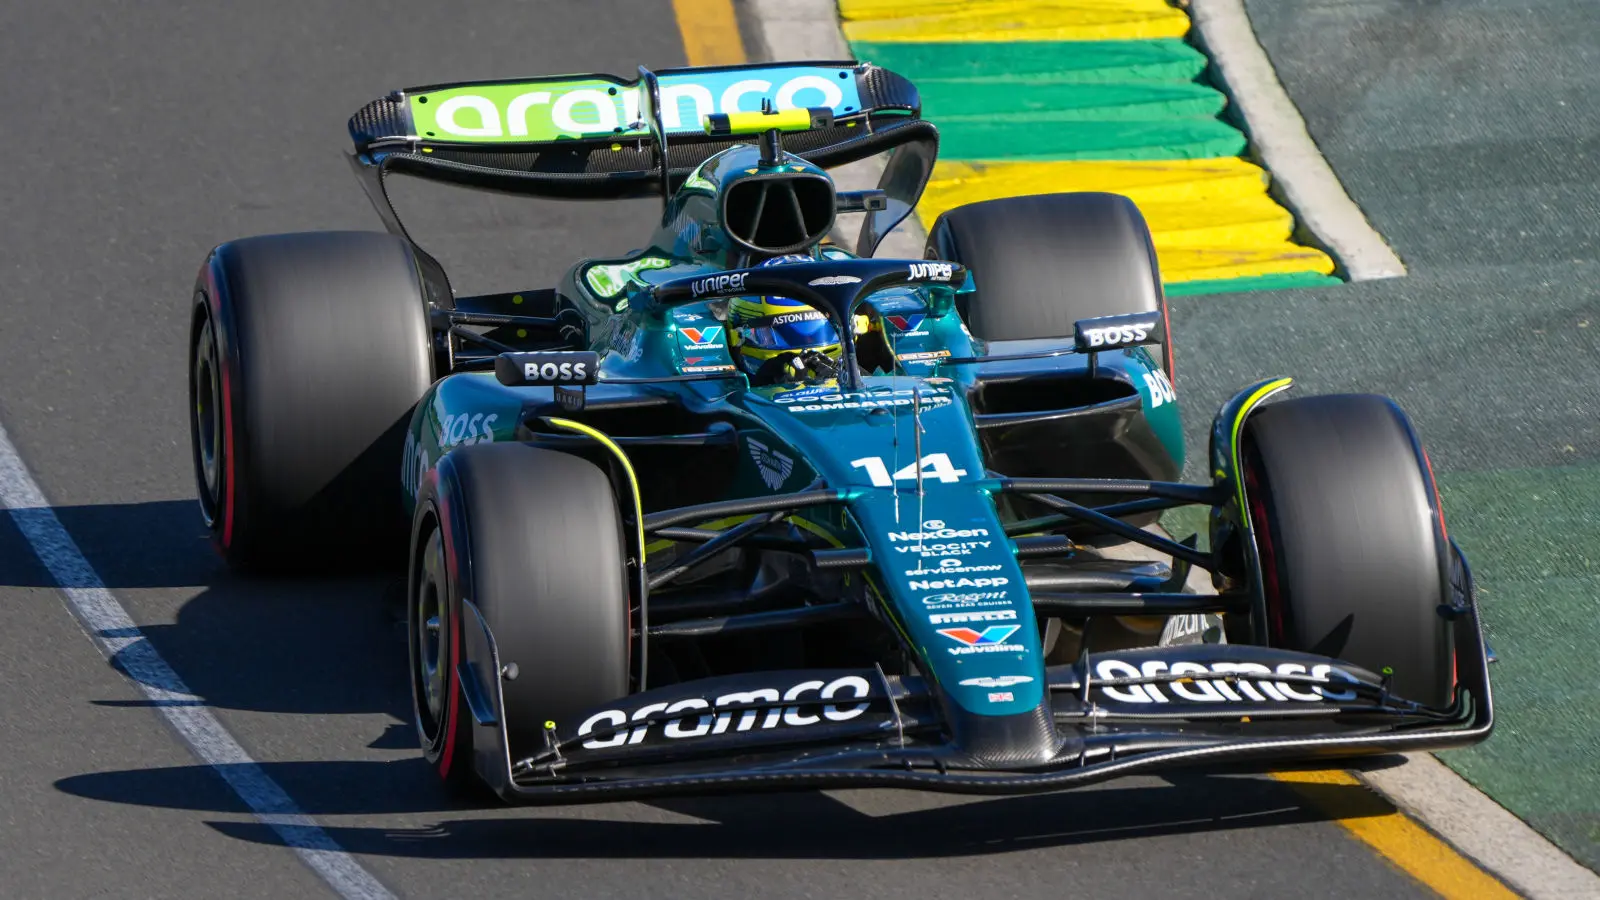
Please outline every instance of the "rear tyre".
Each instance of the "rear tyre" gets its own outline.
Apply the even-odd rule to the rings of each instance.
[[[430,335],[418,266],[406,241],[384,233],[324,232],[247,238],[217,246],[201,271],[194,296],[189,359],[191,440],[202,513],[218,550],[232,567],[260,572],[402,558],[407,523],[397,478],[405,433],[413,407],[433,381]]]
[[[471,601],[492,633],[502,666],[516,665],[517,678],[502,682],[505,718],[513,761],[540,748],[545,721],[560,722],[629,693],[630,605],[622,524],[613,487],[601,469],[579,457],[519,443],[468,445],[447,454],[422,489],[416,509],[408,609],[413,695],[419,737],[428,761],[452,789],[464,790],[477,783],[472,770],[471,716],[465,706],[456,666],[475,641],[476,616],[462,601]],[[476,659],[480,671],[489,661]]]
[[[1374,672],[1392,669],[1396,695],[1440,709],[1451,705],[1454,691],[1453,631],[1438,609],[1450,599],[1450,557],[1431,472],[1409,419],[1389,398],[1371,395],[1330,395],[1295,399],[1268,405],[1247,419],[1243,439],[1247,501],[1261,559],[1269,644],[1342,659]]]
[[[1128,197],[1106,193],[1059,193],[1004,198],[965,205],[942,213],[929,233],[927,256],[963,263],[971,271],[976,291],[961,314],[975,337],[990,341],[1072,336],[1075,321],[1102,316],[1159,311],[1166,323],[1167,314],[1157,261],[1146,222]],[[1164,373],[1172,375],[1171,343],[1149,347]]]

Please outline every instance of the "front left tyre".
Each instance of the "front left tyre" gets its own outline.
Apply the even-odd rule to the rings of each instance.
[[[257,572],[292,570],[308,564],[350,564],[403,558],[407,522],[398,478],[405,432],[413,408],[433,381],[433,363],[421,275],[410,245],[396,236],[371,232],[319,232],[246,238],[217,246],[202,266],[193,296],[189,350],[189,415],[193,458],[202,514],[218,551],[233,568]]]
[[[580,457],[516,442],[463,446],[444,456],[421,487],[414,517],[407,611],[415,721],[426,760],[452,792],[470,795],[479,784],[473,766],[473,719],[468,690],[490,703],[498,680],[504,704],[497,712],[506,729],[513,763],[542,748],[545,722],[567,723],[571,717],[629,694],[631,616],[626,544],[615,490],[602,469]],[[492,637],[502,671],[495,672],[487,651],[487,635]]]
[[[1410,420],[1391,399],[1374,395],[1326,395],[1291,399],[1266,405],[1246,419],[1242,442],[1248,514],[1256,540],[1267,619],[1264,630],[1270,645],[1346,660],[1375,673],[1389,672],[1396,695],[1437,709],[1451,706],[1455,689],[1454,627],[1440,611],[1452,601],[1452,558],[1431,470]]]

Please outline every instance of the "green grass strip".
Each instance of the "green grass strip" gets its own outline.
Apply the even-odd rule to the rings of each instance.
[[[1341,278],[1316,272],[1300,272],[1254,276],[1233,279],[1201,280],[1170,283],[1164,286],[1166,297],[1176,297],[1209,294],[1331,286],[1345,283]]]
[[[942,125],[971,122],[1004,121],[1008,122],[1115,121],[1216,117],[1227,102],[1223,93],[1201,84],[1141,82],[1132,83],[1015,85],[984,82],[933,82],[922,85],[923,116]]]
[[[1440,753],[1443,761],[1585,865],[1600,869],[1600,766],[1596,765],[1595,721],[1600,721],[1600,692],[1596,692],[1592,649],[1600,643],[1600,621],[1595,604],[1600,582],[1600,466],[1440,473],[1439,484],[1447,525],[1473,564],[1488,641],[1501,659],[1490,669],[1497,715],[1495,736],[1479,746]]]
[[[1116,82],[1186,82],[1198,79],[1208,63],[1204,55],[1179,39],[1158,39],[1141,41],[918,43],[857,43],[850,45],[857,58],[908,76],[920,86],[943,82],[1022,84]]]
[[[940,157],[955,160],[1122,160],[1199,159],[1240,155],[1246,147],[1245,135],[1222,122],[1212,118],[1179,118],[1150,121],[960,121],[941,124]]]

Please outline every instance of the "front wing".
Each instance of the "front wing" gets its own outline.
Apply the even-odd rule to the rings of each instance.
[[[1494,722],[1486,657],[1470,571],[1462,560],[1452,605],[1458,681],[1455,704],[1448,710],[1429,709],[1390,694],[1386,679],[1335,659],[1247,645],[1202,644],[1097,653],[1046,670],[1047,708],[1058,741],[1048,758],[1008,758],[1001,746],[978,756],[958,748],[946,732],[939,686],[919,677],[886,675],[881,669],[757,672],[678,684],[631,696],[573,722],[545,723],[541,749],[513,759],[498,698],[468,697],[475,721],[477,769],[506,801],[534,804],[579,803],[678,793],[815,788],[890,787],[977,794],[1030,793],[1070,788],[1151,769],[1241,763],[1268,768],[1274,763],[1440,749],[1476,743],[1489,735]],[[480,635],[497,671],[500,662],[486,629]],[[992,679],[994,692],[1006,691],[1006,679]]]

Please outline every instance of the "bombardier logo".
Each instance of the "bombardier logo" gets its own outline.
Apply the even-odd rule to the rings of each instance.
[[[713,293],[722,293],[742,291],[748,273],[740,272],[728,274],[712,275],[690,282],[690,288],[693,296],[698,297]]]
[[[673,740],[723,734],[731,730],[742,733],[758,727],[763,730],[784,726],[799,727],[814,725],[823,721],[840,722],[852,720],[866,712],[870,705],[871,685],[862,676],[848,675],[826,682],[819,680],[804,681],[781,692],[775,688],[761,688],[724,694],[713,699],[695,697],[669,702],[649,703],[634,710],[610,709],[593,714],[579,726],[578,736],[590,735],[604,725],[608,731],[631,722],[637,724],[605,736],[584,741],[582,747],[590,750],[640,744],[652,735],[652,726],[661,723],[660,737]],[[812,707],[831,700],[820,708],[820,715],[802,714],[800,704]],[[684,714],[661,722],[661,715]],[[783,706],[777,704],[794,700],[795,705]],[[840,701],[858,701],[848,705]]]
[[[1298,663],[1278,663],[1275,671],[1264,664],[1244,662],[1177,662],[1170,664],[1161,660],[1148,660],[1139,665],[1116,659],[1099,660],[1095,666],[1095,678],[1103,680],[1151,678],[1167,675],[1184,675],[1188,678],[1157,684],[1097,685],[1107,698],[1128,703],[1167,703],[1174,699],[1194,703],[1252,702],[1257,703],[1348,701],[1356,699],[1352,690],[1331,690],[1319,684],[1306,687],[1303,682],[1274,681],[1273,675],[1308,675],[1320,682],[1330,682],[1335,678],[1346,683],[1357,683],[1357,679],[1342,669],[1322,663],[1308,668]]]
[[[772,401],[781,404],[792,404],[786,408],[793,413],[888,407],[911,407],[915,398],[925,408],[952,403],[950,393],[941,389],[922,389],[915,391],[909,389],[867,392],[837,392],[831,387],[821,390],[805,389],[775,396]],[[808,318],[825,318],[819,313],[806,314],[791,314],[798,320]]]

